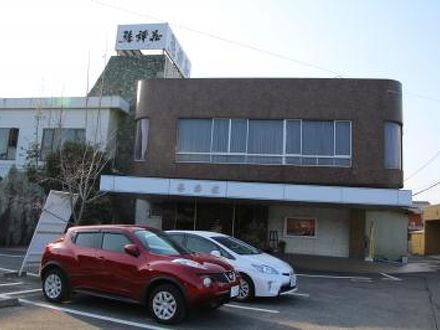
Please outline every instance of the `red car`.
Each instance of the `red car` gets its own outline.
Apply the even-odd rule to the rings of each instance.
[[[177,244],[160,230],[138,226],[116,225],[74,227],[70,228],[64,236],[46,247],[42,258],[40,271],[44,296],[51,302],[61,302],[67,300],[71,292],[79,292],[107,298],[146,304],[150,313],[157,321],[167,324],[176,323],[184,319],[190,309],[196,306],[205,305],[211,308],[216,308],[236,297],[239,291],[239,277],[231,265],[214,256],[192,253]]]

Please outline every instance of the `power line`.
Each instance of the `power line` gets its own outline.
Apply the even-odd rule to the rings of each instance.
[[[440,185],[440,181],[439,181],[417,192],[412,194],[412,198],[413,197],[420,194],[425,192],[435,187]]]
[[[335,78],[341,78],[347,75],[338,71],[325,67],[288,56],[274,52],[248,44],[237,41],[199,30],[183,25],[175,23],[169,23],[177,27],[224,42],[255,51],[274,57],[292,62],[304,66],[327,72],[335,75]],[[144,14],[122,7],[104,2],[99,0],[91,0],[99,5],[118,10],[144,18],[147,18],[162,22],[167,21],[154,15]],[[440,103],[440,99],[425,95],[417,94],[418,93],[404,92],[411,96],[432,101],[435,102]]]
[[[173,23],[169,23],[177,27],[202,35],[227,43],[235,45],[240,47],[249,49],[271,56],[275,57],[302,65],[333,74],[341,78],[344,74],[338,71],[334,70],[318,65],[284,55],[263,49],[252,45],[229,39],[213,34],[199,30],[184,25]],[[100,5],[125,12],[131,14],[135,15],[140,17],[153,19],[157,21],[167,21],[152,15],[143,14],[118,6],[106,3],[99,0],[91,0]]]
[[[420,167],[410,175],[406,178],[405,177],[404,182],[408,181],[409,180],[415,176],[429,165],[438,157],[440,156],[440,150],[432,157]]]
[[[406,92],[407,95],[408,93],[408,95],[423,99],[429,100],[435,102],[439,102],[440,104],[440,99],[429,96],[419,94],[410,92]]]

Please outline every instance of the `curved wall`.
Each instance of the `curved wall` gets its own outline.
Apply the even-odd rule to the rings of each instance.
[[[356,79],[166,79],[162,80],[144,80],[139,83],[138,97],[136,111],[136,119],[149,118],[148,152],[146,160],[132,163],[130,175],[142,176],[226,180],[298,183],[311,184],[398,188],[403,186],[402,171],[385,169],[384,162],[384,125],[387,120],[402,124],[401,83],[392,80]],[[176,127],[179,118],[215,118],[213,117],[234,118],[335,120],[352,120],[352,168],[330,167],[305,167],[285,165],[246,165],[191,163],[176,163]]]

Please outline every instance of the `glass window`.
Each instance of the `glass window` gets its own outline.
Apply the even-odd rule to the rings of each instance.
[[[350,156],[351,154],[351,125],[349,121],[337,121],[335,124],[336,131],[335,136],[336,140],[335,141],[335,155],[343,155]]]
[[[262,251],[242,241],[232,237],[224,236],[217,236],[212,239],[223,245],[227,248],[238,254],[243,255],[249,255],[260,254],[263,252]]]
[[[177,152],[210,152],[211,144],[211,131],[212,119],[182,119],[178,121],[178,131]]]
[[[315,237],[316,235],[316,219],[310,218],[285,218],[285,236],[294,236]]]
[[[166,234],[173,240],[180,245],[184,245],[185,236],[184,234],[168,233]]]
[[[156,254],[167,255],[175,255],[184,254],[189,252],[183,247],[177,244],[165,234],[158,230],[154,230],[150,229],[148,230],[140,230],[135,232],[136,237],[140,240],[144,248],[149,251]]]
[[[137,121],[136,133],[135,146],[135,160],[145,160],[146,158],[148,142],[149,120],[150,119],[144,118]]]
[[[391,122],[386,122],[385,125],[385,157],[385,168],[390,169],[401,169],[401,162],[402,164],[401,157],[402,157],[401,152],[402,148],[401,143],[402,138],[401,129],[401,125]]]
[[[84,247],[97,248],[99,244],[100,233],[96,232],[78,232],[76,236],[75,243],[76,245]]]
[[[229,119],[214,119],[213,122],[214,127],[213,125],[212,151],[215,152],[227,152],[228,150],[229,128]]]
[[[287,120],[286,123],[286,153],[289,154],[300,154],[301,152],[301,121],[299,120]]]
[[[66,142],[83,143],[85,142],[85,129],[77,129],[69,128],[65,129],[57,128],[43,128],[43,134],[41,146],[41,151],[40,158],[43,160],[51,153],[58,151],[61,145]]]
[[[352,134],[351,121],[341,120],[322,121],[293,119],[279,120],[259,120],[216,118],[212,119],[179,119],[176,161],[181,162],[198,162],[224,164],[288,165],[305,166],[327,166],[350,167],[352,150],[351,140]]]
[[[249,120],[249,127],[248,154],[283,154],[283,121],[279,120]]]
[[[215,243],[210,241],[209,239],[192,235],[188,235],[187,243],[187,247],[190,251],[202,253],[209,254],[213,251],[216,251],[220,252],[220,255],[227,258],[232,259],[234,258],[225,250],[219,246]]]
[[[191,235],[188,235],[186,247],[191,251],[209,254],[214,250],[219,250],[219,249],[215,244],[204,238],[199,237]]]
[[[104,250],[116,252],[124,253],[124,246],[128,244],[132,244],[132,243],[125,235],[117,233],[104,233],[102,245],[102,249]]]
[[[334,121],[303,121],[302,132],[302,153],[305,155],[334,155]]]
[[[18,128],[0,128],[0,160],[15,160],[18,140],[18,132],[19,132]]]
[[[231,135],[230,148],[230,152],[239,153],[244,153],[246,152],[247,136],[247,120],[245,119],[232,119],[231,122]]]

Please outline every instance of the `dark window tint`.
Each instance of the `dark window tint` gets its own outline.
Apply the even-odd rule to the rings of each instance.
[[[168,234],[169,237],[175,242],[183,246],[184,242],[184,238],[185,238],[184,234]]]
[[[187,244],[186,246],[190,251],[203,253],[210,254],[213,250],[219,251],[222,256],[228,258],[232,258],[232,256],[219,246],[216,244],[205,238],[194,236],[189,235],[187,240]]]
[[[140,230],[135,232],[135,234],[140,241],[141,241],[144,248],[149,251],[156,254],[167,255],[177,255],[181,254],[190,253],[186,249],[178,244],[167,235],[161,231],[157,230],[150,229],[148,230]]]
[[[98,245],[100,233],[83,232],[79,232],[76,236],[75,243],[76,245],[84,247],[96,248]]]
[[[124,246],[127,244],[132,244],[132,243],[126,236],[122,234],[110,233],[105,233],[103,239],[102,249],[110,251],[119,252],[124,252]]]
[[[261,254],[262,252],[258,249],[244,242],[232,237],[222,236],[218,236],[220,237],[213,237],[213,239],[228,248],[237,254],[244,255]]]

